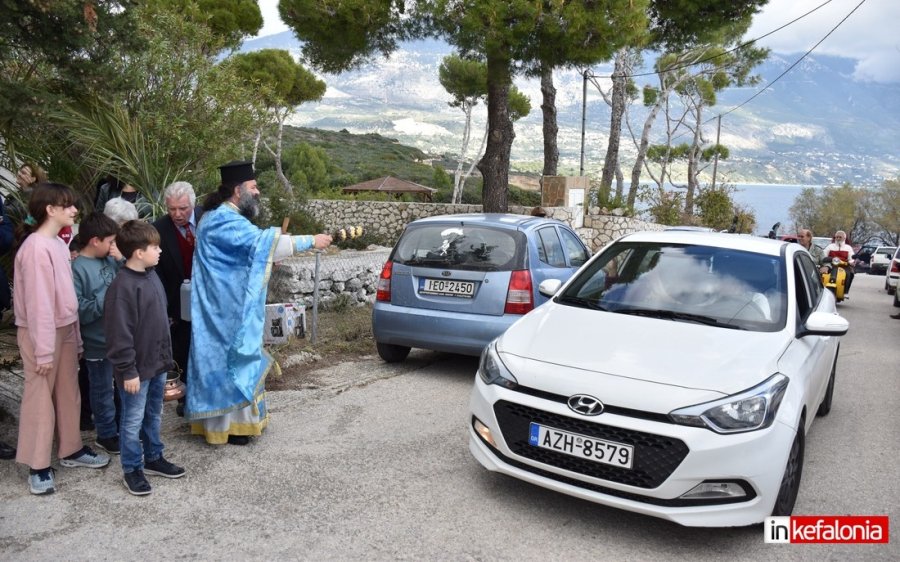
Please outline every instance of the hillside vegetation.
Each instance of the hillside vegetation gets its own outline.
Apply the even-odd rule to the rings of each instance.
[[[386,199],[382,194],[343,195],[341,188],[357,183],[390,175],[394,177],[438,189],[433,202],[449,202],[452,186],[452,176],[456,163],[437,156],[429,155],[417,148],[404,145],[393,139],[376,133],[352,134],[345,130],[337,131],[300,127],[285,127],[283,163],[286,175],[291,181],[300,198],[335,198]],[[263,190],[274,185],[274,161],[261,150],[257,165]],[[530,184],[526,190],[510,186],[510,204],[539,205],[540,197]],[[477,171],[467,181],[462,203],[481,204],[481,179]],[[523,177],[520,182],[533,184],[538,179]],[[405,195],[399,200],[414,200],[411,196]]]

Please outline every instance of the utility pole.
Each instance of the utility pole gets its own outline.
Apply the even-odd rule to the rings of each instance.
[[[717,119],[718,121],[717,130],[716,145],[715,149],[713,169],[712,178],[712,189],[715,189],[716,182],[717,168],[718,159],[719,153],[719,146],[721,127],[721,119],[723,115],[719,114]]]
[[[586,68],[583,72],[583,100],[582,111],[581,134],[580,168],[579,176],[584,176],[585,146],[585,136],[586,114],[586,102],[587,88],[588,74],[590,70]]]

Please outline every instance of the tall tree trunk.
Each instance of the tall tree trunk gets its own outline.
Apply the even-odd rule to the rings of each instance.
[[[511,80],[508,57],[492,53],[487,56],[488,76],[488,134],[486,150],[477,166],[483,177],[482,203],[484,212],[506,212],[508,208],[508,181],[511,146],[515,136],[508,106],[509,89]]]
[[[558,132],[557,111],[555,102],[556,92],[553,81],[553,67],[547,63],[541,62],[541,80],[543,127],[544,159],[543,176],[553,176],[557,175],[559,156],[559,151],[557,141]]]
[[[462,146],[460,152],[457,168],[454,175],[454,185],[451,199],[451,203],[455,204],[460,202],[462,190],[464,185],[465,177],[463,173],[464,162],[470,140],[471,131],[472,105],[467,100],[462,106],[466,119]]]
[[[625,110],[626,64],[627,49],[621,49],[616,53],[613,77],[611,116],[608,146],[601,178],[599,194],[601,201],[608,201],[613,178],[618,161],[618,155],[620,142],[622,118]]]
[[[695,118],[693,135],[691,147],[688,153],[688,169],[687,173],[688,184],[685,199],[684,216],[686,220],[692,219],[694,212],[694,197],[697,191],[701,149],[703,143],[702,132],[702,106],[698,104],[694,109],[693,114]]]
[[[273,157],[275,163],[276,175],[279,180],[282,184],[287,194],[293,195],[293,190],[292,185],[283,173],[282,158],[282,150],[283,128],[288,113],[286,110],[285,113],[278,113],[277,118],[278,124],[276,140],[276,147],[274,151],[268,144],[264,142],[264,146]]]
[[[640,182],[641,173],[649,146],[649,138],[652,126],[662,106],[661,97],[651,109],[645,121],[642,132],[636,158],[631,175],[631,182],[628,193],[627,200],[627,204],[628,208],[633,209],[635,204],[637,192]]]
[[[488,135],[488,128],[486,124],[484,133],[482,136],[482,140],[477,151],[473,160],[467,171],[463,174],[462,179],[462,185],[464,190],[465,183],[472,173],[477,164],[477,159],[484,149],[485,145]],[[460,201],[461,203],[461,196]]]
[[[255,169],[258,152],[259,147],[262,135],[262,128],[258,128],[256,136],[254,142],[252,154],[252,163]]]

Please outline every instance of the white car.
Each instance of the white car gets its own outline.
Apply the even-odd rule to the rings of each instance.
[[[885,273],[889,268],[893,257],[897,251],[897,247],[893,246],[878,246],[872,254],[869,267],[869,274],[878,274]]]
[[[848,331],[848,322],[836,313],[834,296],[822,286],[816,265],[801,245],[766,239],[720,234],[669,231],[627,235],[607,246],[560,288],[558,280],[541,283],[541,292],[556,296],[518,321],[483,351],[470,401],[469,449],[485,468],[583,499],[692,526],[739,526],[760,523],[766,516],[791,514],[800,486],[806,436],[814,418],[831,410],[840,335]]]
[[[888,294],[894,295],[898,286],[898,281],[900,281],[900,247],[895,251],[889,266],[886,268],[885,279],[885,283],[884,287]],[[900,299],[895,298],[895,306],[900,306]]]

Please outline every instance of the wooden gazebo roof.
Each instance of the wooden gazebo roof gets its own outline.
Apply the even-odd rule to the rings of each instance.
[[[374,192],[388,193],[397,195],[408,194],[419,194],[428,201],[432,200],[433,194],[438,190],[412,182],[395,178],[390,176],[379,178],[345,187],[341,190],[345,193]]]

